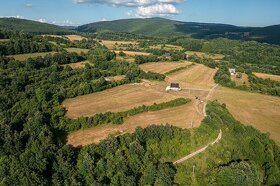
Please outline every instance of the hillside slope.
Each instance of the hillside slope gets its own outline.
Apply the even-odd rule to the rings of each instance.
[[[13,18],[0,18],[0,29],[8,29],[24,31],[26,32],[40,34],[61,34],[72,33],[75,31],[69,30],[59,26],[46,23],[43,23],[29,20]]]
[[[232,39],[242,39],[247,40],[247,39],[277,44],[280,44],[280,25],[271,26],[267,27],[240,27],[232,25],[225,24],[203,23],[187,22],[183,22],[160,18],[149,18],[145,19],[126,19],[111,21],[107,21],[92,23],[84,25],[78,27],[77,30],[83,32],[127,32],[136,34],[140,34],[148,36],[173,36],[188,35],[194,37],[194,38],[205,39],[221,37],[224,37]]]

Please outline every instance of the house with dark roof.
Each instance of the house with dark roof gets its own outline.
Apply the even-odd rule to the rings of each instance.
[[[180,83],[171,83],[169,87],[168,85],[166,88],[166,91],[171,91],[169,90],[176,91],[180,91],[181,89],[180,85],[178,84]]]

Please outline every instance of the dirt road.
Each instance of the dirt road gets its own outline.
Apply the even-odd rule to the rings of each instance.
[[[201,148],[194,152],[172,163],[177,164],[178,164],[183,162],[203,152],[210,146],[211,146],[219,142],[222,138],[222,130],[220,130],[218,137],[212,142],[208,144],[208,145],[202,148]]]

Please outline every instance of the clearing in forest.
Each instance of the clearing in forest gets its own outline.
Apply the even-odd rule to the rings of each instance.
[[[248,76],[246,73],[241,73],[241,77],[237,77],[237,75],[235,75],[231,76],[231,80],[235,82],[237,86],[238,85],[248,84],[249,83]]]
[[[78,54],[81,54],[83,52],[84,53],[88,53],[89,51],[89,49],[75,48],[66,48],[64,49],[68,52],[74,52]]]
[[[86,60],[87,61],[76,62],[78,63],[72,63],[63,65],[61,66],[67,67],[65,66],[69,66],[73,69],[82,68],[86,65],[84,64],[90,64],[92,67],[93,65],[92,63],[91,65],[90,62]]]
[[[137,115],[125,119],[124,123],[120,125],[113,125],[111,124],[99,126],[93,128],[82,130],[77,131],[70,134],[67,139],[67,143],[72,145],[76,147],[77,146],[82,146],[94,143],[97,143],[106,138],[110,135],[116,135],[124,133],[133,133],[137,127],[146,128],[152,124],[159,125],[163,124],[164,125],[168,123],[178,127],[185,128],[198,127],[204,116],[199,115],[194,108],[193,103],[188,104],[172,108],[170,108],[154,112],[150,112]]]
[[[126,47],[120,47],[123,46],[127,46],[129,45],[136,46],[139,44],[135,41],[118,41],[106,40],[102,40],[100,43],[106,46],[107,48],[112,50],[116,48],[128,48]]]
[[[36,53],[29,53],[23,54],[11,55],[7,57],[12,57],[16,60],[20,61],[24,61],[28,59],[28,58],[32,58],[39,57],[39,56],[43,57],[49,54],[53,55],[54,54],[58,52],[38,52]]]
[[[170,71],[181,67],[185,67],[192,64],[191,62],[154,62],[152,63],[147,63],[139,65],[140,68],[146,72],[151,71],[149,72],[154,72],[158,73],[163,74]]]
[[[111,112],[120,112],[128,110],[143,105],[150,105],[154,103],[160,103],[170,101],[175,99],[179,97],[170,93],[165,92],[165,83],[155,83],[151,82],[151,83],[145,82],[147,83],[134,84],[124,85],[103,91],[66,100],[63,103],[67,110],[66,117],[73,118],[84,116],[93,116],[98,113]]]
[[[121,51],[123,52],[127,55],[130,56],[143,55],[147,56],[152,54],[145,52],[130,51]],[[113,51],[117,54],[118,54],[121,52],[117,50]]]
[[[185,53],[189,55],[189,56],[193,56],[195,55],[201,58],[208,58],[216,60],[220,60],[224,58],[225,56],[221,54],[209,54],[202,52],[189,51]]]
[[[155,49],[171,50],[184,50],[184,48],[180,46],[168,44],[164,44],[166,45],[156,45],[150,46],[150,48]]]
[[[166,81],[169,83],[175,82],[180,83],[181,87],[184,89],[192,88],[201,89],[209,89],[215,85],[214,79],[213,78],[217,71],[217,69],[213,69],[205,66],[201,64],[197,64],[187,69],[167,76]]]
[[[271,96],[255,93],[251,93],[244,91],[229,88],[219,87],[215,92],[213,99],[217,99],[221,102],[226,104],[228,109],[232,113],[235,118],[245,124],[253,126],[263,132],[268,132],[271,134],[271,138],[280,144],[280,97]]]
[[[256,73],[254,72],[253,74],[258,77],[261,78],[265,79],[269,79],[277,81],[280,81],[280,76],[279,75],[275,75],[262,73]]]
[[[65,35],[65,37],[72,41],[80,41],[84,39],[88,39],[79,35]]]

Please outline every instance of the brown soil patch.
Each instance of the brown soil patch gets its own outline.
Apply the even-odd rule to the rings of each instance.
[[[125,77],[125,75],[120,75],[118,76],[114,76],[106,77],[105,79],[109,81],[120,81],[124,79]]]

